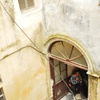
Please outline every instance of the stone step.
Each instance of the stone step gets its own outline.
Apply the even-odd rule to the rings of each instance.
[[[76,94],[75,98],[71,93],[69,93],[61,99],[59,100],[88,100],[85,98],[80,94]]]

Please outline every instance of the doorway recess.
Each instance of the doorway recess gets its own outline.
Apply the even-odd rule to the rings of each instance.
[[[69,43],[62,41],[57,41],[53,43],[52,43],[50,47],[49,48],[49,56],[50,62],[53,64],[50,64],[50,69],[51,77],[54,83],[53,84],[53,99],[55,100],[59,100],[66,95],[69,91],[65,84],[64,83],[60,76],[62,76],[62,77],[66,82],[67,80],[67,79],[75,68],[76,68],[86,71],[88,70],[87,62],[86,61],[83,54],[73,45]]]

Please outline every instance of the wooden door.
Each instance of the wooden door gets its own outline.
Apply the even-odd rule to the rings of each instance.
[[[53,91],[53,96],[54,100],[58,100],[68,93],[68,89],[66,85],[63,81],[64,79],[66,83],[67,75],[67,65],[63,63],[56,60],[52,60],[54,68],[52,67],[51,66],[52,79],[54,80]]]

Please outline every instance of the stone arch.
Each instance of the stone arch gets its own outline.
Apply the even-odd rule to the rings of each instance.
[[[49,36],[45,43],[45,48],[46,46],[45,51],[47,54],[49,50],[49,48],[52,44],[53,43],[57,41],[61,41],[59,40],[66,42],[67,42],[75,46],[83,55],[87,63],[88,67],[88,73],[92,73],[94,68],[93,67],[94,63],[93,65],[93,61],[92,61],[90,56],[87,50],[86,49],[86,48],[82,42],[72,38],[68,36],[56,34],[55,35],[51,35],[50,38]]]
[[[44,49],[45,53],[49,54],[47,53],[49,53],[49,48],[54,42],[62,40],[61,41],[67,42],[73,45],[83,54],[88,66],[88,71],[87,69],[88,77],[88,98],[89,100],[93,99],[93,94],[97,94],[97,86],[96,88],[97,84],[95,84],[95,79],[98,79],[98,75],[94,73],[95,71],[95,64],[93,60],[92,59],[92,58],[89,53],[85,46],[82,42],[78,40],[65,35],[57,34],[49,36],[45,42],[44,46],[45,44],[45,51]],[[50,66],[48,62],[47,60],[47,66],[49,67],[46,67],[47,71],[47,82],[48,90],[47,88],[48,93],[51,97],[54,96],[53,93],[52,89],[53,90],[51,87],[53,86],[53,81],[51,80],[50,73],[50,68],[49,70]],[[90,89],[93,88],[92,90]],[[92,85],[91,83],[92,81]]]
[[[47,53],[49,53],[49,49],[52,44],[57,41],[63,41],[68,43],[76,47],[81,53],[85,59],[88,67],[87,73],[91,75],[92,75],[92,74],[94,70],[93,65],[94,67],[94,64],[92,60],[91,61],[91,57],[88,52],[86,48],[82,42],[78,40],[65,35],[56,34],[54,35],[49,36],[47,40],[46,39],[44,46],[45,44],[45,51],[44,49],[45,53],[49,54]],[[50,73],[51,68],[50,70],[50,65],[47,61],[47,66],[49,67],[46,67],[47,71],[47,82],[48,80],[47,84],[48,88],[47,91],[48,89],[48,94],[52,96],[52,93],[54,97],[54,95],[52,89],[53,88],[49,88],[53,86],[53,84],[54,80],[51,81],[52,78],[50,77],[51,71]],[[90,84],[90,83],[91,82],[87,83]]]

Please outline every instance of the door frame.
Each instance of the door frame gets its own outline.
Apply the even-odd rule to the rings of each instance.
[[[52,46],[54,42],[58,41],[62,41],[67,42],[73,45],[79,50],[81,50],[79,51],[83,54],[86,61],[88,65],[88,69],[87,73],[90,77],[90,74],[91,76],[93,72],[94,74],[94,66],[95,68],[94,64],[95,65],[93,60],[92,59],[92,58],[89,52],[88,51],[87,47],[86,47],[82,41],[73,37],[71,37],[65,34],[59,33],[54,33],[50,35],[49,35],[45,41],[44,43],[44,47],[45,45],[44,52],[47,54],[48,60],[49,58],[48,54],[50,50],[49,50],[51,46]],[[49,67],[46,67],[47,72],[46,76],[47,74],[47,82],[48,80],[47,85],[48,89],[47,87],[48,94],[50,97],[51,99],[52,95],[52,89],[53,81],[51,77],[49,76],[51,76],[50,73],[50,65],[46,59],[46,65]],[[87,83],[90,84],[90,81]],[[89,94],[90,92],[89,91],[91,90],[88,90]],[[88,81],[89,79],[89,78],[88,76]]]
[[[73,66],[87,71],[88,70],[88,66],[85,66],[85,65],[81,65],[70,60],[70,57],[69,57],[69,59],[64,59],[55,55],[50,53],[48,54],[48,56],[50,60],[50,62],[52,62],[50,63],[50,73],[51,73],[51,77],[53,79],[54,82],[54,84],[53,84],[53,98],[54,100],[59,100],[59,99],[55,99],[56,98],[56,93],[55,92],[56,92],[56,89],[55,89],[56,85],[58,85],[58,84],[55,84],[55,76],[54,76],[54,66],[53,66],[54,64],[53,64],[53,60],[57,60],[57,61],[61,62],[69,66],[72,66],[73,67]],[[72,44],[70,44],[72,46],[71,51],[69,56],[71,56],[72,52],[73,52],[74,46]],[[48,49],[50,50],[51,53],[51,49],[53,46],[53,44],[58,42],[59,43],[60,41],[57,41],[52,44],[51,48]],[[58,50],[58,52],[61,52]],[[77,56],[76,58],[78,58]],[[63,82],[63,80],[61,82]],[[83,57],[84,58],[84,56]],[[61,41],[62,42],[62,41]],[[63,41],[64,42],[64,41]],[[79,51],[80,52],[80,51]],[[51,63],[52,63],[52,64]],[[68,73],[68,72],[67,72]],[[67,76],[68,77],[68,76]],[[60,83],[59,83],[60,84]],[[59,87],[58,88],[59,88]],[[67,92],[66,93],[67,93]]]

